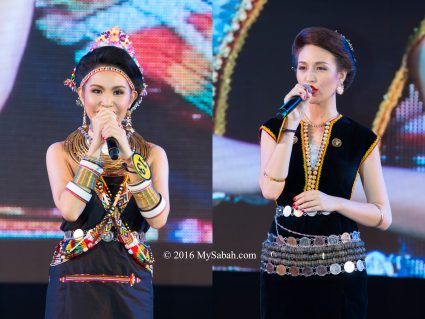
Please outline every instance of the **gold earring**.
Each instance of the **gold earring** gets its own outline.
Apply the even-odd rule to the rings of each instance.
[[[340,95],[342,95],[344,92],[344,87],[343,82],[339,82],[338,87],[337,85],[336,92]]]

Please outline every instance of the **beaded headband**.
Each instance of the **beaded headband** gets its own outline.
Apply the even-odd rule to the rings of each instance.
[[[140,65],[136,57],[135,51],[133,46],[127,34],[124,33],[118,26],[114,26],[109,30],[103,32],[95,41],[91,47],[89,52],[91,52],[98,48],[106,46],[114,46],[120,48],[124,50],[128,53],[135,63],[139,69],[142,75],[142,87],[141,96],[147,96],[147,86],[144,81],[143,70]],[[83,79],[78,87],[75,81],[75,77],[76,67],[74,67],[73,71],[69,79],[65,80],[64,84],[69,87],[75,92],[76,92],[79,87],[82,87],[92,75],[98,72],[103,71],[113,71],[118,73],[122,75],[128,82],[131,88],[135,91],[135,86],[127,75],[121,70],[117,68],[113,67],[100,67],[93,70],[86,75]]]
[[[103,66],[94,69],[87,74],[82,80],[80,84],[80,87],[83,87],[88,80],[95,74],[99,72],[106,71],[111,71],[119,74],[124,77],[127,81],[129,85],[132,90],[135,90],[135,87],[132,81],[131,80],[124,71],[115,67],[107,66]]]

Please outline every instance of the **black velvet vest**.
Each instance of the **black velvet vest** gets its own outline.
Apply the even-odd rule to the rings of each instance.
[[[318,190],[329,195],[350,199],[352,194],[359,167],[377,144],[378,138],[371,130],[344,116],[340,116],[331,122],[330,131],[322,163],[319,169]],[[281,218],[286,228],[299,232],[314,235],[321,235],[340,234],[357,230],[357,224],[343,215],[334,212],[326,216],[322,215],[297,217],[293,216]],[[293,198],[306,190],[307,176],[303,136],[302,131],[305,123],[301,122],[295,134],[297,142],[293,146],[288,173],[284,189],[275,203],[285,206],[293,204]],[[268,133],[275,141],[279,141],[281,137],[280,131],[284,121],[272,118],[260,127],[260,135],[262,130]],[[269,232],[276,233],[274,223],[273,223]],[[279,234],[293,236],[293,234],[286,234],[280,229]],[[341,140],[339,144],[337,139]]]

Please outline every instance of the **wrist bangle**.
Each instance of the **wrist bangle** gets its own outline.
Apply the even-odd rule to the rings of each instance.
[[[296,131],[297,130],[289,129],[282,129],[281,131],[284,133],[294,133],[295,135]]]
[[[101,159],[93,156],[89,156],[87,155],[83,157],[83,160],[85,160],[97,165],[98,166],[102,168],[103,168],[103,163]]]
[[[159,193],[160,199],[157,205],[153,208],[149,210],[140,210],[141,215],[145,218],[148,219],[156,217],[161,214],[164,209],[166,205],[166,202],[160,194]]]
[[[92,196],[91,193],[88,192],[82,188],[78,185],[71,181],[66,185],[66,189],[83,202],[85,203],[89,202]]]
[[[285,179],[277,179],[270,176],[265,172],[264,173],[264,177],[268,178],[271,181],[281,183],[285,182]]]

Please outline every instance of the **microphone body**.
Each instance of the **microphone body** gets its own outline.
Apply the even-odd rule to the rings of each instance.
[[[108,149],[109,156],[110,156],[112,160],[117,160],[119,155],[119,152],[118,143],[116,139],[112,137],[110,137],[106,139],[106,141]]]
[[[302,102],[302,98],[300,96],[296,96],[291,99],[280,107],[278,112],[276,115],[276,116],[278,119],[282,119],[286,118],[289,113],[293,110]]]
[[[280,107],[278,112],[276,115],[277,119],[282,119],[286,118],[288,114],[292,111],[303,101],[301,97],[299,96],[295,96],[292,98]],[[312,94],[316,93],[317,89],[313,89],[310,85],[306,84],[303,84],[304,88],[311,94]]]

